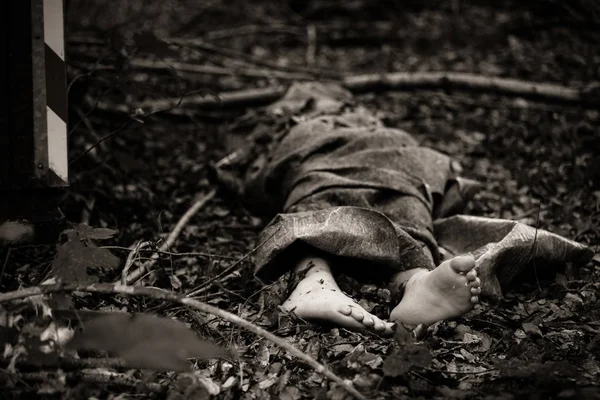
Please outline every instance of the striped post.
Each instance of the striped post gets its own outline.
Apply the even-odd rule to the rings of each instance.
[[[6,220],[25,219],[33,222],[50,220],[56,217],[60,189],[68,186],[67,131],[67,103],[63,0],[7,0],[0,3],[0,53],[4,59],[4,68],[0,72],[0,183],[0,224]]]
[[[47,137],[47,142],[45,150],[48,157],[48,183],[52,185],[67,185],[68,179],[67,134],[67,97],[65,51],[63,0],[43,0],[43,13],[45,74]]]

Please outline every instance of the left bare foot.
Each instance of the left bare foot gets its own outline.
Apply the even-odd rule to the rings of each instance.
[[[478,296],[481,292],[479,279],[475,270],[475,261],[472,255],[458,256],[458,257],[445,261],[432,271],[424,270],[418,271],[408,279],[403,298],[391,313],[390,320],[409,325],[430,325],[438,321],[458,317],[470,311],[478,301]]]
[[[319,258],[303,260],[304,264],[308,262],[310,267],[306,271],[306,275],[298,284],[288,299],[282,304],[282,308],[295,314],[299,317],[307,320],[325,322],[357,331],[369,331],[383,335],[391,335],[393,324],[382,320],[367,311],[342,292],[335,281],[327,264]]]

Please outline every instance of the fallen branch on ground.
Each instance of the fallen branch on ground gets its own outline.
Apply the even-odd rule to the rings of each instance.
[[[271,69],[263,69],[235,67],[222,67],[210,65],[201,65],[171,61],[156,61],[138,58],[130,60],[128,64],[134,68],[153,70],[174,70],[178,72],[208,75],[225,76],[240,76],[258,78],[273,78],[291,80],[307,80],[312,79],[311,75],[295,72],[288,72]]]
[[[105,386],[142,388],[146,391],[155,392],[161,392],[165,390],[166,385],[150,382],[146,382],[133,378],[126,374],[99,370],[83,370],[81,371],[64,373],[65,380],[75,382],[82,382],[88,384],[99,384]],[[26,373],[13,374],[17,383],[28,382],[49,382],[56,381],[58,375],[54,372],[26,372]],[[13,384],[8,384],[3,389],[11,389],[16,386]]]
[[[308,80],[313,79],[311,75],[297,72],[289,72],[266,68],[262,69],[254,68],[233,66],[231,65],[225,67],[213,65],[203,65],[173,61],[153,60],[138,58],[134,58],[127,61],[127,66],[135,70],[164,71],[174,71],[186,76],[186,74],[191,75],[237,76],[256,78],[266,78],[288,80]],[[123,68],[111,65],[95,64],[70,60],[70,66],[79,70],[84,70],[89,72],[106,71],[121,72]]]
[[[235,60],[241,60],[250,64],[266,67],[270,69],[298,73],[303,73],[313,77],[313,79],[318,79],[325,78],[336,79],[340,78],[339,73],[330,70],[310,68],[293,65],[281,65],[242,52],[213,45],[201,39],[188,39],[170,38],[165,40],[166,43],[198,49],[204,52],[218,55],[227,58]]]
[[[408,73],[398,73],[362,75],[345,77],[341,82],[342,86],[355,93],[362,93],[370,91],[425,89],[461,90],[493,93],[510,96],[515,96],[543,101],[580,104],[590,106],[600,106],[600,96],[594,95],[593,90],[576,89],[553,83],[540,83],[508,78],[492,77],[463,73],[432,72]],[[217,108],[251,106],[265,104],[281,98],[288,87],[279,85],[270,87],[220,93],[218,98],[201,95],[192,95],[181,98],[172,98],[144,101],[130,107],[123,105],[113,105],[106,102],[98,102],[98,108],[109,111],[118,111],[131,114],[133,109],[139,108],[145,111],[150,110],[171,108],[170,113],[177,114],[183,114],[185,107],[194,108]],[[178,102],[182,110],[178,110],[172,106]]]
[[[423,72],[421,73],[402,73],[376,74],[352,76],[345,78],[343,84],[346,88],[354,92],[363,92],[375,90],[391,90],[425,88],[451,89],[481,91],[550,101],[573,102],[585,102],[589,100],[583,91],[552,83],[540,83],[510,78],[492,77],[466,73],[442,72]],[[600,103],[597,98],[595,103]]]
[[[237,260],[237,258],[232,256],[221,255],[205,252],[174,252],[140,248],[138,251],[141,252],[155,252],[157,253],[175,257],[196,257],[221,259],[232,260]],[[120,250],[130,252],[133,250],[127,247],[119,246],[101,246],[101,248],[112,250]]]
[[[337,383],[356,398],[366,400],[364,396],[338,376],[314,359],[283,339],[229,312],[193,299],[172,292],[161,290],[156,288],[127,286],[118,283],[114,284],[99,284],[85,285],[69,284],[45,285],[27,288],[11,292],[0,293],[0,303],[40,295],[61,292],[82,292],[112,294],[120,294],[130,296],[143,296],[175,303],[197,310],[215,315],[247,330],[270,341],[310,366],[317,372]]]
[[[189,220],[213,198],[217,192],[215,188],[208,193],[197,200],[184,214],[177,223],[172,231],[164,242],[158,248],[159,252],[164,252],[169,250],[174,244],[184,227],[188,224]],[[130,273],[128,268],[132,265],[128,264],[123,271],[121,280],[123,284],[129,284],[137,280],[156,263],[160,256],[160,253],[154,253],[151,260],[143,264],[142,266]],[[133,260],[133,256],[127,258]],[[133,252],[140,249],[135,248]]]
[[[64,371],[69,370],[94,369],[103,368],[101,369],[116,368],[128,369],[127,365],[121,358],[85,358],[81,359],[63,356],[56,358],[50,358],[35,360],[34,362],[27,360],[17,360],[16,365],[22,369],[32,370],[34,368],[59,368]],[[9,365],[7,361],[0,363],[0,368],[5,368]]]

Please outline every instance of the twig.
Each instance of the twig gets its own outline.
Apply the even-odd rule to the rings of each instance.
[[[155,299],[168,301],[186,306],[201,311],[215,315],[247,330],[272,342],[312,367],[317,372],[325,376],[338,384],[358,399],[367,400],[364,396],[325,366],[321,364],[285,340],[257,326],[234,314],[202,302],[171,292],[149,287],[128,286],[117,284],[101,284],[83,285],[71,284],[45,285],[27,288],[12,292],[0,293],[0,303],[40,295],[59,292],[84,292],[110,294],[118,294],[132,296],[143,296]]]
[[[71,381],[114,386],[122,386],[137,387],[141,384],[147,391],[156,392],[161,392],[165,390],[166,386],[157,383],[140,381],[125,374],[108,371],[94,370],[82,370],[82,371],[63,373],[67,380]],[[27,373],[9,374],[15,378],[24,381],[55,381],[57,377],[56,372],[29,372]],[[11,388],[9,386],[5,388]]]
[[[187,96],[181,101],[180,106],[192,106],[195,108],[206,108],[219,109],[227,107],[247,106],[253,104],[265,104],[275,101],[285,94],[287,86],[270,86],[272,87],[251,89],[239,91],[233,91],[219,94],[218,98],[203,96],[205,95],[193,95]],[[142,101],[134,107],[136,108],[147,109],[151,110],[169,107],[177,101],[176,99],[170,99],[166,99]],[[128,114],[132,113],[132,107],[121,104],[116,105],[112,102],[101,101],[97,103],[97,108],[106,111],[116,111]],[[185,115],[190,109],[183,110],[171,107],[170,113]],[[93,102],[90,96],[88,101]]]
[[[437,369],[430,368],[429,371],[434,372],[450,374],[457,375],[479,375],[497,372],[498,371],[494,368],[490,368],[482,371],[452,371]]]
[[[231,260],[237,260],[237,258],[230,256],[220,255],[204,252],[178,252],[164,251],[148,249],[140,249],[141,252],[153,252],[166,255],[177,257],[201,257],[222,259]],[[131,252],[131,248],[124,247],[120,246],[100,246],[105,249],[119,250]]]
[[[12,248],[10,247],[8,247],[6,253],[6,255],[4,261],[2,265],[2,268],[0,272],[0,285],[1,285],[5,272],[7,266],[11,255]]]
[[[252,64],[270,68],[271,69],[284,71],[304,73],[315,78],[323,78],[338,79],[341,77],[338,73],[327,70],[317,70],[313,68],[309,68],[298,66],[284,66],[249,55],[245,53],[213,45],[201,39],[190,39],[170,38],[165,40],[166,43],[197,48],[207,52],[223,56],[224,57],[238,60],[242,60]]]
[[[556,84],[534,82],[508,78],[492,77],[466,73],[440,72],[406,73],[400,72],[398,73],[362,75],[347,77],[344,81],[344,86],[354,92],[363,92],[378,89],[390,90],[424,88],[441,88],[492,92],[507,95],[535,98],[552,101],[577,102],[586,102],[582,91]]]
[[[236,37],[259,34],[285,34],[297,36],[303,36],[303,29],[300,27],[296,27],[285,24],[278,25],[245,25],[229,29],[224,29],[212,31],[205,34],[204,38],[208,40],[218,40],[232,37]]]
[[[267,238],[260,243],[240,259],[212,278],[204,282],[190,291],[185,296],[190,297],[196,296],[201,293],[207,290],[211,284],[221,277],[226,276],[232,272],[236,267],[261,247],[268,241],[277,233],[279,232],[280,228],[278,228]]]
[[[36,363],[29,362],[28,360],[18,361],[16,365],[30,368],[35,366],[40,367],[54,367],[64,369],[75,369],[108,368],[127,368],[125,361],[119,358],[87,358],[81,359],[69,357],[60,357],[56,359],[52,358],[46,358],[34,361]]]
[[[174,228],[165,241],[160,245],[158,250],[162,252],[169,250],[174,244],[183,229],[190,219],[214,197],[216,193],[216,189],[213,189],[204,196],[198,199],[184,214],[179,220]],[[141,276],[157,261],[160,256],[158,253],[152,254],[152,260],[147,262],[139,268],[135,270],[122,279],[122,282],[129,283],[136,281]]]
[[[249,68],[231,67],[227,68],[209,65],[201,65],[170,61],[155,61],[143,59],[132,59],[129,63],[130,67],[152,70],[171,69],[187,73],[223,76],[239,76],[265,78],[275,78],[291,80],[308,80],[313,79],[311,75],[289,72],[280,71],[271,69],[263,70]]]
[[[573,103],[594,106],[600,104],[600,99],[590,96],[586,96],[586,91],[550,83],[539,83],[515,79],[483,76],[474,74],[438,72],[406,73],[399,72],[397,73],[362,75],[346,77],[340,82],[342,86],[355,93],[362,93],[370,91],[397,90],[410,90],[419,88],[434,89],[447,89],[488,92],[509,96],[517,96],[551,102]],[[188,96],[183,99],[165,99],[144,101],[139,103],[137,107],[150,110],[170,107],[171,111],[175,109],[174,105],[177,101],[180,106],[192,106],[196,108],[212,108],[237,107],[263,104],[275,101],[282,97],[287,90],[287,86],[272,86],[266,88],[252,89],[220,93],[218,99],[202,96]],[[100,103],[98,108],[126,112],[131,112],[127,106],[116,106],[105,103]]]
[[[141,250],[152,245],[153,242],[145,241],[139,243],[135,246],[133,250],[131,250],[128,256],[124,267],[121,276],[121,283],[125,285],[127,284],[127,279],[128,273],[131,268],[136,260],[136,256],[138,255]]]
[[[74,157],[69,160],[69,166],[70,166],[77,161],[83,157],[101,144],[105,141],[117,135],[118,134],[134,122],[134,120],[132,119],[127,121],[117,128],[110,133],[103,137],[95,143],[89,147],[80,154]]]

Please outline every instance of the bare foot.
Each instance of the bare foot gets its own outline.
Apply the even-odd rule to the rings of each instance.
[[[476,260],[470,255],[458,257],[445,261],[432,271],[422,270],[415,273],[407,281],[404,295],[401,301],[391,312],[390,320],[410,325],[430,325],[438,321],[458,317],[471,310],[478,301],[478,296],[481,292],[480,281],[474,268]]]
[[[307,320],[325,322],[357,331],[369,331],[383,335],[392,334],[392,323],[386,322],[371,314],[342,292],[335,281],[328,266],[324,260],[317,258],[303,260],[309,267],[304,278],[298,284],[288,299],[282,304],[282,308],[295,314],[299,317]]]

